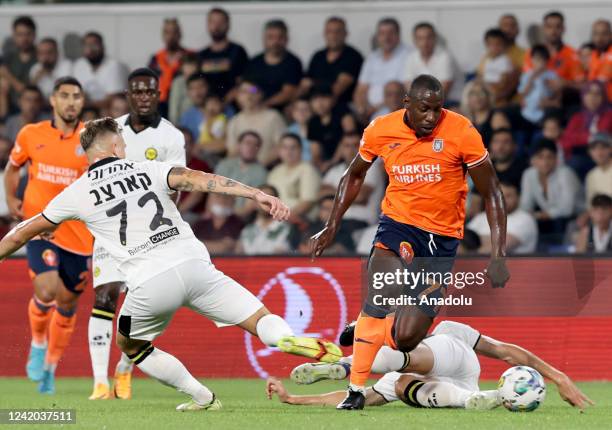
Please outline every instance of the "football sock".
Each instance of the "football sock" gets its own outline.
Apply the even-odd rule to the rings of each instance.
[[[276,346],[281,338],[288,336],[293,336],[294,334],[291,328],[284,319],[277,315],[271,314],[267,314],[259,319],[256,325],[257,334],[261,341],[268,346]]]
[[[129,356],[140,370],[164,384],[172,387],[191,396],[196,403],[203,405],[211,402],[213,398],[213,393],[194,378],[177,358],[147,343],[143,349],[139,352]]]
[[[52,365],[57,365],[65,349],[68,345],[75,328],[76,320],[75,310],[68,311],[57,308],[53,314],[49,328],[49,343],[45,359],[45,363]]]
[[[117,364],[116,367],[116,371],[117,373],[121,373],[132,372],[133,368],[133,361],[124,353],[122,353],[120,359]]]
[[[108,369],[111,347],[112,334],[114,313],[100,309],[93,308],[92,313],[89,319],[88,331],[89,345],[89,349],[95,385],[100,383],[108,385]]]
[[[427,382],[414,380],[405,388],[404,395],[407,403],[412,406],[419,407],[429,407],[433,408],[452,407],[463,408],[466,400],[473,392],[459,387],[451,383],[438,381],[432,382]]]
[[[44,348],[47,344],[47,332],[53,313],[53,302],[45,303],[34,297],[32,297],[28,306],[28,315],[30,324],[32,341],[32,345],[39,348]]]
[[[385,334],[385,319],[369,317],[361,314],[357,321],[354,338],[352,367],[350,378],[351,388],[361,390],[365,387],[366,382],[370,374],[372,365],[377,354],[384,342]]]
[[[372,365],[371,372],[382,374],[395,371],[401,371],[409,362],[410,358],[409,354],[391,348],[387,346],[382,346],[376,356]]]

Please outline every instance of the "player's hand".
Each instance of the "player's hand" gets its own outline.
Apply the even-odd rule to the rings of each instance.
[[[266,393],[267,397],[271,400],[274,393],[276,393],[280,401],[284,403],[286,402],[288,397],[288,393],[281,381],[273,377],[269,377],[266,382]]]
[[[271,196],[265,193],[260,191],[252,198],[258,203],[259,207],[268,212],[272,216],[274,220],[279,221],[284,221],[288,220],[290,214],[290,210],[279,198]]]
[[[563,400],[567,402],[571,405],[578,408],[582,411],[586,406],[590,405],[594,405],[595,403],[583,393],[580,390],[567,375],[564,375],[561,381],[557,382],[557,387],[559,394]]]
[[[486,276],[489,278],[492,284],[493,288],[503,288],[510,277],[504,258],[491,258],[487,267],[485,271]]]
[[[333,244],[335,237],[336,233],[336,229],[329,226],[326,226],[325,228],[310,238],[310,245],[311,259],[313,259],[320,256],[326,248]]]
[[[14,196],[7,196],[7,204],[10,214],[15,220],[19,221],[23,220],[22,200]]]

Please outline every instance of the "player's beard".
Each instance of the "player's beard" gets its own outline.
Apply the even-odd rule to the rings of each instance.
[[[75,126],[79,120],[80,114],[81,113],[79,113],[72,115],[67,115],[60,113],[58,113],[58,115],[63,122],[67,125],[71,126]]]

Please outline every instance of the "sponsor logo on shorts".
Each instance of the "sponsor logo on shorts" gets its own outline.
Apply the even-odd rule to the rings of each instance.
[[[93,274],[95,278],[99,277],[99,276],[101,272],[101,268],[98,266],[96,266],[93,271]]]
[[[414,252],[412,247],[410,243],[405,241],[401,241],[399,249],[400,257],[404,260],[409,264],[411,263],[414,257]]]
[[[180,234],[178,230],[178,228],[174,227],[172,228],[156,234],[152,236],[149,238],[151,242],[151,243],[155,244],[174,236],[176,236]]]
[[[47,249],[43,251],[41,255],[43,260],[47,266],[56,266],[57,264],[57,255],[54,251],[50,249]]]
[[[148,160],[153,160],[157,159],[158,153],[158,152],[155,148],[151,147],[150,147],[145,150],[145,158]]]

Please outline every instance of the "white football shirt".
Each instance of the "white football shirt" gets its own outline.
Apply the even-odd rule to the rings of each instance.
[[[169,187],[167,179],[173,164],[158,162],[137,162],[111,157],[92,164],[89,170],[54,198],[43,211],[43,217],[56,224],[69,219],[77,219],[84,222],[99,244],[118,262],[120,271],[124,274],[129,285],[137,286],[159,274],[187,260],[200,258],[210,260],[207,249],[195,236],[189,225],[182,219],[178,210],[169,195],[173,190]]]

